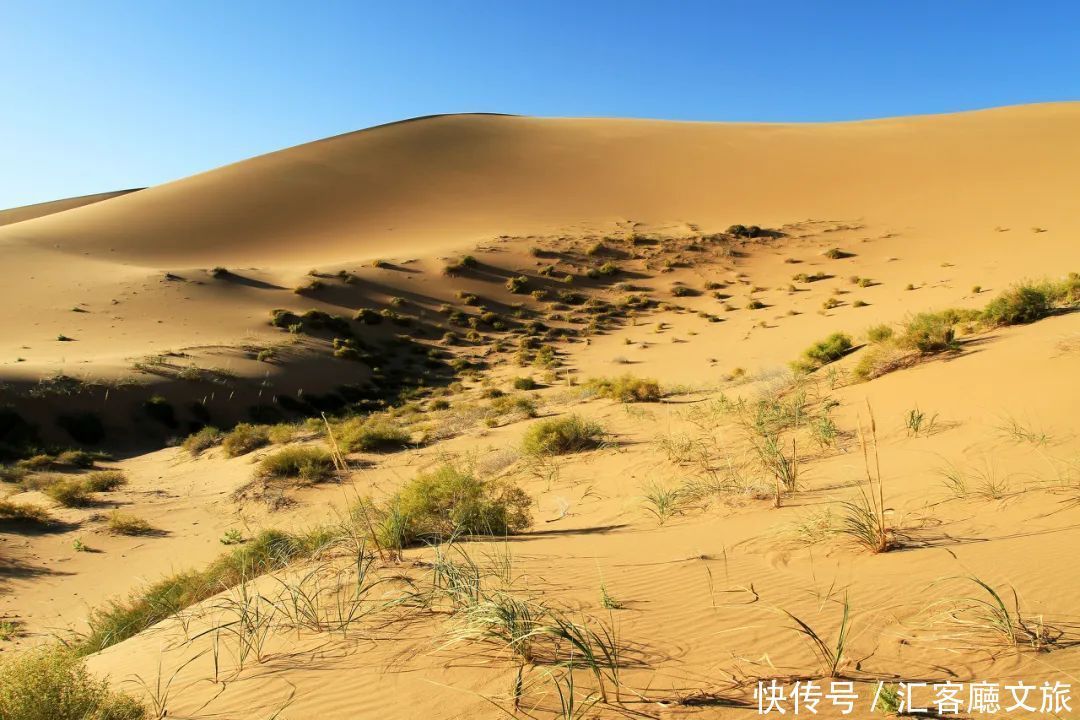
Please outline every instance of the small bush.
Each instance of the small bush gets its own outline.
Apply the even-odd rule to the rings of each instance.
[[[93,454],[80,450],[70,450],[62,452],[56,456],[55,461],[56,465],[79,468],[89,468],[94,466],[95,458]]]
[[[597,423],[586,420],[575,414],[565,417],[541,421],[534,424],[527,430],[523,438],[523,451],[535,455],[550,455],[565,454],[592,449],[600,446],[605,436],[605,430]]]
[[[146,535],[155,532],[155,528],[145,520],[137,516],[131,514],[118,511],[113,511],[109,516],[107,524],[107,528],[110,533],[115,534],[131,536]]]
[[[218,428],[208,426],[188,436],[181,446],[193,456],[197,456],[204,451],[220,444],[225,436]]]
[[[52,483],[42,489],[43,493],[51,499],[64,507],[81,507],[87,505],[91,499],[91,491],[83,484],[79,478],[65,478]]]
[[[145,708],[129,696],[111,691],[106,680],[99,679],[89,673],[82,662],[67,648],[54,645],[39,647],[19,653],[5,653],[6,657],[0,661],[0,718],[7,720],[143,720],[149,716]]]
[[[82,476],[81,481],[86,490],[90,492],[107,492],[112,491],[127,484],[127,480],[123,472],[116,470],[104,470],[90,473]]]
[[[957,345],[955,338],[955,321],[948,313],[920,313],[911,318],[905,325],[903,333],[897,340],[899,346],[916,350],[923,354],[935,354],[955,349]]]
[[[881,343],[887,341],[893,337],[894,331],[888,324],[878,324],[867,329],[866,334],[868,340],[873,343]]]
[[[538,411],[536,401],[530,397],[518,395],[503,395],[492,400],[490,407],[489,420],[507,415],[517,415],[530,418],[537,417]]]
[[[1050,315],[1053,309],[1048,286],[1019,285],[1004,292],[988,304],[983,312],[984,320],[992,325],[1000,326],[1031,323]]]
[[[834,333],[826,338],[812,345],[804,351],[802,358],[792,364],[793,368],[800,371],[809,372],[840,359],[850,351],[853,345],[850,336],[843,333]]]
[[[228,457],[237,457],[251,452],[270,443],[268,429],[264,426],[241,423],[236,426],[228,433],[224,437],[221,444]]]
[[[530,377],[516,377],[513,381],[513,385],[514,389],[527,391],[536,389],[538,385],[534,379]]]
[[[39,454],[20,460],[17,464],[20,469],[29,470],[44,470],[53,467],[55,460],[54,456],[43,454]]]
[[[587,381],[585,386],[599,396],[626,403],[641,402],[656,402],[661,399],[662,393],[658,382],[653,379],[638,378],[627,374],[616,378],[593,378]]]
[[[407,431],[390,420],[379,418],[351,418],[340,425],[336,431],[337,440],[347,452],[382,452],[399,450],[408,446],[411,438]]]
[[[52,516],[47,509],[39,506],[22,503],[18,503],[5,499],[0,499],[0,521],[41,525],[49,525],[52,521]]]
[[[424,540],[435,540],[461,535],[507,535],[523,531],[531,525],[530,506],[532,501],[525,492],[509,481],[484,481],[451,465],[444,465],[433,471],[420,474],[407,483],[388,503],[389,510],[381,523],[381,540],[390,547],[399,548]]]
[[[261,459],[258,472],[264,477],[283,478],[297,478],[309,482],[321,482],[332,478],[336,468],[331,454],[323,448],[308,446],[286,447]]]
[[[518,294],[523,293],[526,291],[528,284],[528,278],[525,276],[516,276],[507,279],[505,286],[511,293]]]

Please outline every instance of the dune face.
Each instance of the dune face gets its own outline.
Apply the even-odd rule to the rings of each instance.
[[[0,232],[0,242],[24,242],[149,266],[181,266],[226,263],[330,262],[374,257],[406,247],[417,255],[500,234],[523,235],[599,225],[629,219],[651,223],[694,222],[707,229],[721,229],[740,216],[773,226],[798,219],[862,216],[956,232],[972,223],[1056,225],[1075,221],[1059,194],[1078,180],[1080,104],[1057,104],[1019,107],[962,114],[822,125],[760,125],[557,119],[473,115],[432,117],[369,129],[276,152],[127,196]]]
[[[82,196],[18,207],[0,211],[0,226],[21,222],[85,206],[131,193],[139,189],[130,189]]]
[[[1080,355],[1080,223],[1072,201],[1080,181],[1080,102],[823,125],[764,125],[466,115],[415,119],[314,142],[108,200],[25,215],[0,228],[0,249],[9,273],[0,313],[0,476],[7,491],[0,507],[0,650],[46,645],[64,631],[90,671],[169,717],[294,718],[744,718],[757,713],[758,683],[851,682],[860,698],[853,716],[826,701],[817,716],[860,717],[884,683],[1066,682],[1080,673],[1079,574],[1069,571],[1080,544],[1080,445],[1074,412]],[[112,460],[58,451],[107,448]]]

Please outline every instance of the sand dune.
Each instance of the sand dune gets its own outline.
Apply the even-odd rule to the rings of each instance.
[[[715,231],[746,217],[769,226],[806,218],[866,217],[932,229],[944,237],[978,226],[1073,224],[1076,218],[1059,194],[1078,180],[1080,103],[1007,108],[962,114],[821,125],[681,123],[631,120],[582,120],[470,115],[438,116],[373,128],[280,151],[116,199],[0,231],[0,244],[18,241],[147,266],[185,266],[224,263],[262,264],[356,260],[401,251],[423,254],[494,236],[557,232],[630,221],[658,224],[687,221]]]
[[[0,226],[12,224],[53,214],[88,205],[134,192],[138,189],[130,189],[82,196],[18,207],[0,211]]]
[[[1075,190],[1080,184],[1080,102],[851,123],[766,125],[468,115],[424,117],[318,141],[100,202],[58,201],[0,227],[0,251],[10,272],[0,325],[0,441],[29,419],[55,447],[75,445],[70,415],[94,419],[128,484],[96,492],[88,504],[60,508],[47,493],[56,473],[82,477],[58,461],[9,485],[11,500],[50,508],[56,522],[40,532],[2,524],[4,650],[47,642],[64,628],[85,629],[88,612],[170,574],[201,568],[266,529],[351,528],[334,546],[236,589],[215,584],[188,607],[89,657],[88,667],[128,693],[166,705],[169,717],[400,718],[560,717],[554,681],[566,682],[565,663],[517,651],[493,634],[460,634],[477,617],[438,592],[432,548],[408,547],[400,561],[372,554],[370,532],[351,509],[359,496],[381,504],[418,473],[451,462],[487,479],[514,482],[529,495],[533,527],[504,541],[460,544],[498,593],[562,611],[593,628],[615,629],[626,655],[603,678],[579,668],[575,697],[598,704],[576,717],[756,718],[756,680],[829,679],[826,664],[787,612],[807,621],[832,644],[847,603],[852,631],[837,673],[856,682],[866,707],[878,681],[1068,680],[1080,672],[1080,621],[1075,610],[1080,470],[1075,404],[1080,321],[1075,297],[1027,324],[984,324],[977,311],[1019,280],[1061,279],[1080,266]],[[408,444],[355,449],[333,480],[269,482],[257,463],[284,447],[331,447],[325,430],[346,407],[406,431]],[[953,308],[948,351],[908,355],[865,382],[855,369],[877,347],[868,328],[902,332],[914,313]],[[889,546],[877,555],[836,529],[867,487],[870,414],[875,418]],[[600,423],[607,434],[598,447],[553,457],[524,453],[521,439],[534,422],[573,413]],[[344,627],[301,619],[295,592],[320,582],[321,613],[342,612],[339,589],[354,587],[359,538],[380,582]],[[231,457],[216,445],[199,453],[172,446],[194,428],[247,420],[275,425],[273,443]],[[966,576],[978,576],[1018,603],[1019,640],[956,619],[987,598]],[[664,396],[633,404],[596,396],[587,379],[624,373],[659,380]],[[808,375],[793,375],[789,366],[810,344],[838,331],[851,336],[850,352]],[[751,434],[787,411],[778,444],[795,487],[784,493]],[[257,649],[228,617],[254,602],[269,616]],[[129,536],[109,530],[112,510],[138,515],[156,530]],[[721,231],[738,222],[771,230],[749,239]],[[659,508],[661,490],[672,491],[670,513]],[[620,692],[601,703],[597,684]]]

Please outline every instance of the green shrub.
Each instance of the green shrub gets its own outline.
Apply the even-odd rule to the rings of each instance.
[[[323,448],[310,446],[296,446],[284,448],[263,458],[259,464],[259,472],[263,477],[284,478],[297,478],[309,482],[322,482],[334,476],[335,465],[331,454]]]
[[[1005,291],[987,305],[983,313],[983,319],[991,325],[1000,326],[1031,323],[1043,318],[1052,313],[1051,288],[1045,284],[1041,286],[1027,285],[1019,285]]]
[[[531,500],[525,492],[509,481],[484,481],[451,465],[443,465],[436,470],[418,475],[407,483],[388,503],[388,511],[381,521],[381,540],[390,547],[399,548],[424,540],[437,540],[460,535],[508,535],[527,529],[531,524],[530,510]]]
[[[65,648],[55,645],[40,647],[18,653],[6,653],[0,664],[0,718],[7,720],[143,720],[149,716],[145,708],[129,696],[111,691],[106,680],[98,679],[89,672],[75,654]]]
[[[538,385],[534,379],[530,377],[516,377],[513,381],[513,385],[514,389],[527,391],[536,389]]]
[[[221,444],[225,435],[217,428],[208,426],[188,436],[181,446],[193,456],[197,456],[202,452],[210,448]]]
[[[840,359],[850,351],[853,345],[850,336],[837,332],[822,340],[815,343],[805,350],[801,359],[792,363],[792,368],[798,371],[809,372]]]
[[[947,311],[935,313],[920,313],[909,319],[904,328],[902,335],[897,338],[898,344],[902,347],[916,350],[923,354],[935,354],[955,349],[957,345],[955,338],[955,316]]]
[[[55,457],[45,454],[38,454],[18,461],[17,465],[20,469],[33,471],[34,470],[42,470],[51,468],[55,462]]]
[[[410,435],[406,430],[390,420],[379,418],[351,418],[338,426],[335,433],[338,441],[346,452],[381,452],[399,450],[408,446],[411,440]]]
[[[242,423],[236,426],[228,433],[224,437],[221,444],[228,457],[237,457],[251,452],[270,443],[268,430],[265,426]]]
[[[523,452],[535,455],[551,455],[564,454],[582,451],[598,447],[604,440],[605,432],[599,424],[582,418],[576,414],[563,417],[540,421],[529,427],[523,438]]]
[[[867,329],[866,334],[868,340],[873,343],[880,343],[885,342],[892,338],[894,333],[893,328],[886,324],[878,324]]]
[[[505,415],[516,414],[531,418],[536,417],[538,413],[536,401],[530,397],[518,395],[503,395],[493,399],[490,406],[489,419],[500,417]]]
[[[613,378],[590,378],[584,386],[599,396],[626,403],[641,402],[656,402],[661,399],[662,393],[658,382],[654,379],[640,378],[628,374]]]

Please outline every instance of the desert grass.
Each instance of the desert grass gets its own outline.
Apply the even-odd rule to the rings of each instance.
[[[1076,627],[1047,621],[1043,615],[1030,615],[1022,610],[1019,594],[1010,584],[1003,592],[973,574],[959,578],[951,578],[969,583],[979,591],[977,595],[949,597],[930,606],[937,613],[933,616],[935,624],[943,624],[957,631],[959,639],[977,643],[1016,648],[1027,648],[1040,653],[1077,643]]]
[[[197,456],[203,452],[211,448],[221,444],[225,434],[216,428],[208,426],[188,436],[182,444],[182,447],[193,456]]]
[[[106,526],[109,532],[113,534],[131,536],[148,535],[157,531],[148,521],[135,515],[118,511],[114,511],[109,515]]]
[[[670,519],[681,512],[683,503],[682,489],[678,487],[673,488],[667,487],[656,481],[651,481],[642,488],[642,507],[656,519],[658,524],[662,526]]]
[[[333,430],[343,450],[347,452],[390,452],[404,449],[411,443],[411,434],[397,422],[390,418],[376,416],[368,418],[355,417],[338,424]]]
[[[921,410],[916,406],[907,412],[905,416],[905,427],[909,437],[917,437],[921,435],[932,435],[937,426],[937,414],[927,417],[926,413]]]
[[[522,440],[522,451],[530,455],[557,455],[573,453],[598,448],[604,443],[607,433],[599,423],[586,420],[578,415],[574,414],[568,416],[540,421],[535,423],[528,428]]]
[[[229,433],[224,436],[221,443],[227,457],[238,457],[249,453],[270,443],[268,429],[264,426],[259,426],[246,423],[236,425]]]
[[[832,678],[841,677],[841,669],[845,662],[851,626],[850,603],[845,593],[840,621],[834,637],[830,639],[825,633],[787,610],[780,611],[794,622],[793,629],[807,639],[812,649],[819,660],[823,675]]]
[[[625,403],[644,402],[658,402],[663,396],[659,383],[655,379],[639,378],[627,374],[618,377],[610,378],[591,378],[585,382],[584,387],[587,391],[597,396],[614,400]]]
[[[47,509],[36,505],[15,502],[8,499],[0,499],[0,521],[7,523],[46,526],[53,523],[53,517]]]
[[[263,457],[259,463],[258,472],[264,478],[287,479],[297,479],[310,483],[324,482],[334,477],[337,469],[334,459],[329,451],[324,448],[315,446],[294,446],[287,447]]]
[[[826,338],[813,344],[803,352],[803,357],[792,363],[792,368],[798,372],[811,372],[828,364],[840,359],[845,355],[850,352],[853,346],[851,336],[840,332],[832,334]]]
[[[895,544],[893,530],[886,524],[883,486],[876,425],[872,409],[869,409],[869,424],[870,436],[869,441],[860,420],[858,434],[863,457],[866,480],[865,488],[860,487],[857,499],[840,503],[843,510],[838,531],[875,554],[889,551]]]

